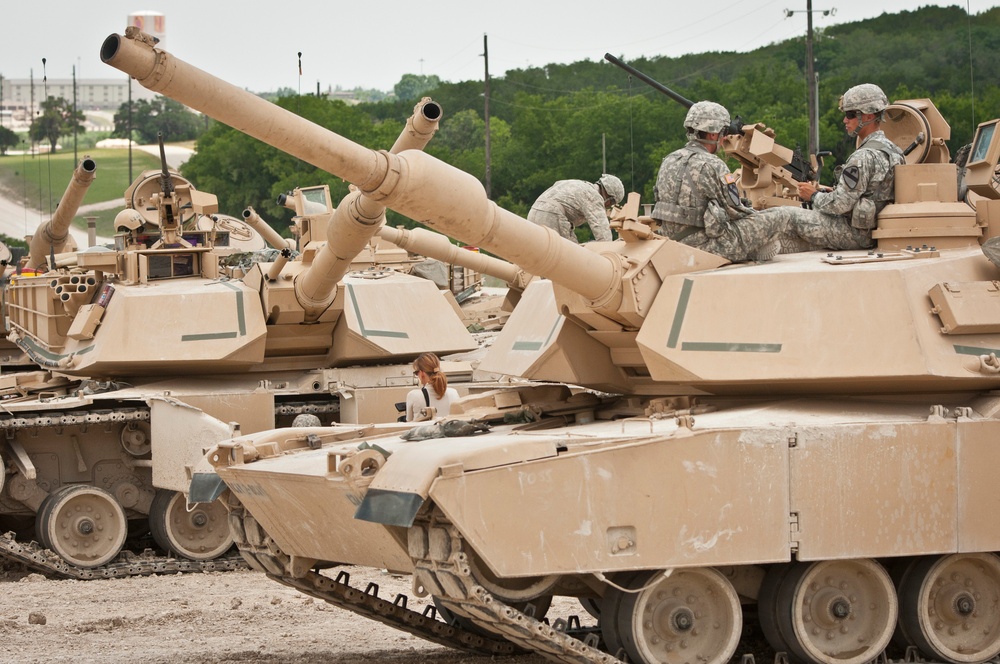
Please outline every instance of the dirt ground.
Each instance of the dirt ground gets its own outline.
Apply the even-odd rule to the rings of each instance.
[[[484,663],[491,659],[439,646],[332,606],[267,579],[262,573],[247,571],[156,576],[94,581],[53,580],[20,571],[0,572],[0,661],[30,664],[84,663],[203,664],[225,662],[308,664],[355,664],[375,662],[402,664],[437,662],[444,664]],[[401,592],[410,595],[409,579],[372,570],[364,579],[380,583],[382,596],[392,597]],[[542,664],[542,657],[525,655],[496,659],[507,664]],[[363,585],[352,573],[352,585]]]

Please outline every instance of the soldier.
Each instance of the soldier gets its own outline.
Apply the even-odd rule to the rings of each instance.
[[[760,221],[755,211],[741,200],[735,178],[717,152],[730,124],[729,112],[722,106],[711,101],[700,101],[690,107],[684,121],[688,140],[686,145],[666,156],[661,164],[655,187],[655,206],[650,216],[662,223],[658,232],[672,239],[721,256],[735,262],[749,260],[768,260],[781,249],[777,238],[785,229],[785,222],[779,219]]]
[[[596,183],[591,183],[580,180],[560,180],[540,195],[533,205],[527,216],[528,220],[539,225],[548,227],[558,232],[560,236],[578,242],[573,229],[587,222],[596,241],[612,241],[612,236],[607,211],[614,205],[620,204],[624,197],[624,187],[620,179],[610,174],[602,174]]]
[[[790,207],[776,207],[760,213],[761,217],[786,220],[790,234],[814,249],[825,248],[839,250],[871,248],[874,244],[871,234],[877,223],[875,215],[894,199],[894,167],[904,163],[905,159],[901,149],[888,139],[880,128],[888,101],[882,89],[873,84],[861,84],[848,89],[841,98],[839,107],[844,113],[844,125],[849,136],[859,138],[858,148],[838,172],[837,183],[832,189],[808,182],[798,184],[798,194],[801,199],[812,204],[812,210]]]

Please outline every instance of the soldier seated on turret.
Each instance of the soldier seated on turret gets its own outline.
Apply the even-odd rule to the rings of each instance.
[[[539,225],[549,227],[561,236],[574,242],[578,242],[574,229],[586,223],[590,226],[594,239],[598,241],[609,241],[613,239],[607,212],[612,206],[620,204],[624,197],[624,186],[620,179],[611,174],[602,174],[595,184],[581,180],[559,180],[540,195],[531,208],[527,216],[528,220]]]
[[[763,219],[741,200],[734,176],[717,153],[730,125],[730,113],[721,105],[708,101],[699,101],[690,107],[684,121],[688,141],[686,145],[666,156],[662,161],[655,186],[655,204],[651,216],[660,222],[659,233],[679,242],[713,253],[735,262],[750,260],[768,260],[781,249],[777,237],[787,229],[784,219]]]
[[[871,234],[877,224],[876,215],[894,199],[894,167],[905,162],[902,150],[886,137],[881,128],[888,100],[882,89],[873,84],[861,84],[848,89],[840,99],[840,108],[844,113],[844,125],[848,135],[859,139],[859,146],[839,171],[836,185],[832,188],[819,186],[811,181],[798,184],[799,198],[812,205],[812,210],[793,207],[776,207],[757,213],[760,218],[785,220],[789,231],[783,245],[799,243],[801,250],[818,249],[848,250],[870,248],[875,244]]]

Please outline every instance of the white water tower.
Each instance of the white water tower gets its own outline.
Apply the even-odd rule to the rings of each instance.
[[[165,17],[163,13],[152,11],[138,11],[128,15],[127,25],[137,27],[142,31],[160,40],[158,46],[162,47],[165,39]]]

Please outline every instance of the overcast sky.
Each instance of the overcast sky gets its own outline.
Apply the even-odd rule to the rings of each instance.
[[[112,78],[123,74],[101,63],[98,50],[110,33],[123,33],[128,15],[151,10],[165,15],[165,49],[186,61],[233,84],[258,92],[284,87],[306,92],[326,87],[391,89],[404,73],[434,74],[447,81],[483,80],[483,35],[488,35],[490,75],[500,76],[509,69],[588,59],[598,62],[606,51],[630,59],[641,56],[678,55],[708,51],[744,51],[806,33],[806,0],[780,0],[693,2],[677,0],[490,0],[433,0],[426,2],[391,0],[240,0],[0,0],[0,75],[14,79],[30,77],[40,82],[44,72],[51,79],[69,78],[75,65],[78,78]],[[974,15],[999,4],[1000,0],[923,1],[919,0],[813,0],[814,27],[821,28],[928,5],[959,5]],[[297,53],[302,51],[302,75],[298,72]],[[835,8],[836,14],[823,16],[821,11]],[[785,9],[798,11],[786,18]]]

